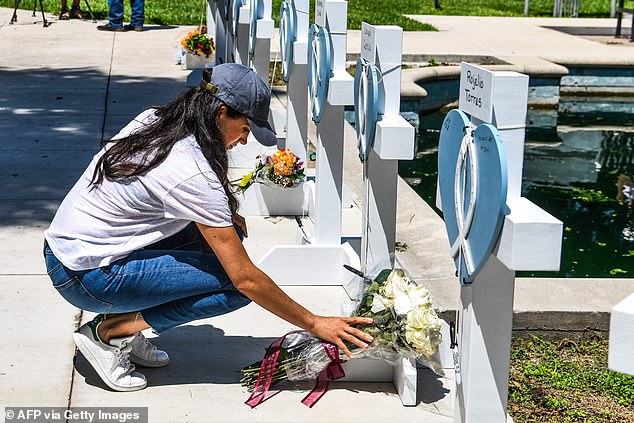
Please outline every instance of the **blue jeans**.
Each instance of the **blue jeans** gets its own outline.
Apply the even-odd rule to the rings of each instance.
[[[58,292],[70,303],[79,308],[99,313],[122,313],[140,311],[145,321],[158,333],[187,322],[228,313],[249,304],[251,300],[238,291],[230,280],[216,256],[210,250],[196,226],[192,223],[179,233],[133,253],[106,266],[84,271],[74,271],[65,267],[55,256],[45,241],[44,252],[48,274]],[[236,227],[238,234],[242,239],[242,232]]]
[[[124,0],[108,0],[109,12],[108,11],[109,25],[116,27],[123,27],[124,11]],[[144,0],[130,0],[131,12],[130,22],[133,27],[143,27],[144,21]]]

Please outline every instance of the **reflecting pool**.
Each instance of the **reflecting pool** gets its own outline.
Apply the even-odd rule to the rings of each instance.
[[[564,222],[561,272],[520,272],[518,276],[563,277],[634,277],[634,132],[634,103],[620,102],[618,112],[600,107],[580,108],[571,103],[560,103],[560,111],[528,110],[522,189],[522,195]],[[445,112],[436,112],[421,117],[416,160],[399,162],[399,174],[429,204],[440,214],[435,207],[438,139]]]

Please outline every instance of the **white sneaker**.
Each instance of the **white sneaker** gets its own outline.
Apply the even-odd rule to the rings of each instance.
[[[130,363],[130,352],[132,348],[130,344],[135,337],[114,338],[109,341],[110,346],[102,342],[97,335],[97,328],[103,319],[103,315],[99,315],[94,319],[81,326],[78,331],[73,334],[73,338],[77,347],[105,383],[115,391],[138,391],[148,386],[145,377],[140,373],[135,371],[134,365]]]
[[[140,331],[134,335],[133,339],[130,343],[131,348],[130,357],[130,361],[135,364],[146,367],[162,367],[169,364],[169,355],[164,351],[160,350],[148,340],[145,337]]]

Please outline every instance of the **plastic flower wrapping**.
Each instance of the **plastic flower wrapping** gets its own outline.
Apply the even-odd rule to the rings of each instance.
[[[282,149],[274,153],[260,158],[253,171],[243,177],[238,187],[239,191],[243,192],[254,183],[261,183],[276,188],[290,188],[296,186],[305,179],[304,164],[299,157],[287,149]]]
[[[213,38],[208,36],[199,29],[189,32],[185,38],[181,42],[181,46],[189,53],[196,55],[208,57],[214,53],[216,48]]]
[[[415,359],[439,374],[443,372],[434,357],[441,341],[441,323],[435,309],[429,292],[425,287],[410,280],[401,269],[385,269],[367,287],[352,316],[369,317],[373,319],[373,324],[357,326],[359,329],[371,335],[375,339],[366,350],[347,343],[353,358],[364,358],[381,359],[395,366],[402,358]],[[270,347],[263,361],[255,363],[242,369],[242,385],[255,392],[247,403],[253,407],[258,404],[257,396],[264,397],[269,386],[283,380],[296,381],[316,379],[329,380],[344,376],[340,363],[348,358],[334,345],[324,341],[305,331],[294,331],[279,339]],[[309,398],[317,388],[305,400],[305,404],[309,406],[313,404]]]

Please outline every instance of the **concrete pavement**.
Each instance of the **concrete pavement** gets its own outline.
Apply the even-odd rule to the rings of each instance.
[[[249,393],[239,386],[236,369],[258,359],[270,341],[293,327],[254,305],[225,316],[196,322],[171,330],[155,340],[158,346],[170,352],[173,361],[167,368],[145,371],[150,387],[137,393],[117,393],[107,390],[80,354],[76,357],[71,335],[80,322],[92,317],[65,303],[50,285],[41,256],[42,235],[61,200],[97,150],[101,139],[111,137],[136,114],[150,105],[164,103],[185,87],[186,72],[173,63],[173,49],[189,28],[150,26],[143,33],[106,33],[95,31],[95,24],[88,21],[59,22],[51,16],[52,25],[45,29],[34,23],[29,11],[21,11],[18,25],[7,25],[11,9],[0,8],[0,217],[0,321],[4,323],[0,329],[0,406],[149,406],[150,421],[275,421],[354,422],[395,421],[448,422],[451,418],[450,380],[439,380],[422,374],[419,406],[403,408],[391,384],[339,382],[311,411],[298,402],[311,385],[292,385],[253,411],[243,404]],[[435,299],[445,311],[455,308],[458,289],[440,219],[403,181],[399,182],[398,240],[409,244],[409,250],[398,257],[409,272],[432,289]],[[591,283],[560,290],[563,281],[517,280],[516,310],[529,313],[572,310],[588,316],[600,311],[604,317],[610,306],[634,290],[634,279],[617,283],[596,296]],[[446,53],[491,55],[491,48],[458,50],[465,36],[437,23],[444,33],[406,33],[406,53],[420,55]],[[279,230],[287,236],[294,227],[285,219],[249,218],[252,236],[244,244],[255,259],[277,241],[268,235]],[[343,296],[341,287],[284,288],[288,293],[316,313],[338,313],[338,303],[327,300]],[[360,166],[356,158],[353,129],[346,125],[346,183],[353,191],[353,199],[360,204]],[[350,31],[351,53],[359,39],[359,31]]]

